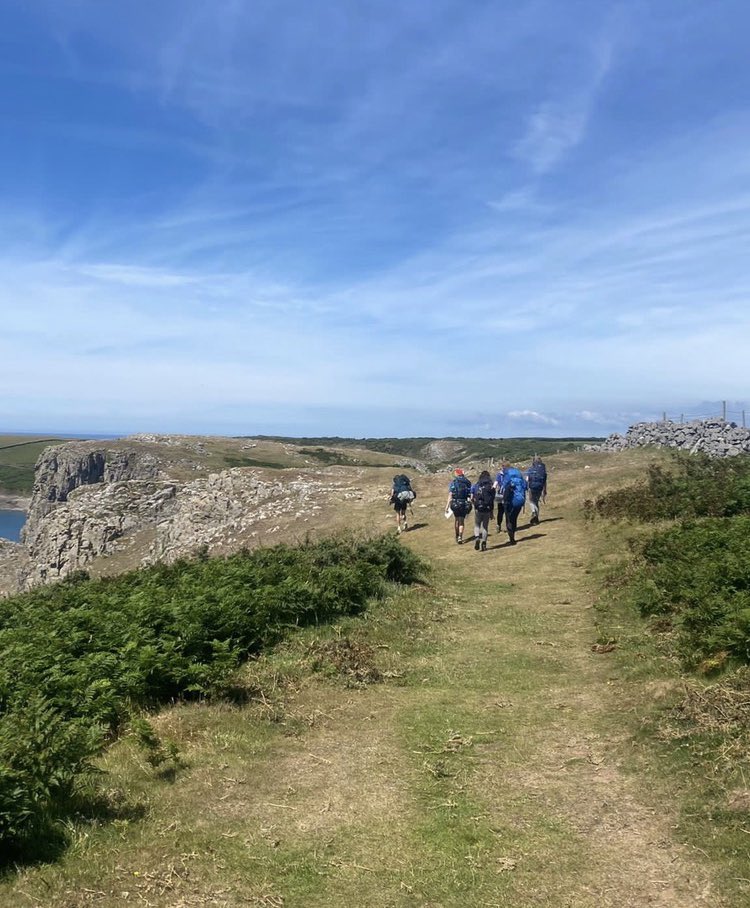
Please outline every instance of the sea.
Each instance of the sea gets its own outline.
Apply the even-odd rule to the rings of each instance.
[[[19,543],[21,531],[26,521],[26,513],[20,510],[0,508],[0,539],[7,539]],[[55,438],[62,440],[84,439],[89,440],[107,440],[119,438],[122,434],[72,433],[57,433],[51,432],[43,433],[35,433],[19,432],[15,430],[7,430],[7,434],[12,434],[21,437],[28,434],[30,437]]]
[[[4,509],[0,509],[0,538],[4,538],[16,542],[20,541],[20,534],[26,520],[26,514],[23,510]]]

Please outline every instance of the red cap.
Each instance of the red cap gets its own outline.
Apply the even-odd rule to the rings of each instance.
[[[454,473],[455,475],[460,476],[464,475],[464,473],[463,469],[459,468],[455,468]]]

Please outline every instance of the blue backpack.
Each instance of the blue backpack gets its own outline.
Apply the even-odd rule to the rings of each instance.
[[[529,490],[533,491],[543,491],[547,480],[546,466],[542,463],[537,463],[530,466],[527,472]]]
[[[526,483],[517,469],[507,470],[504,476],[503,493],[503,502],[507,507],[524,505],[525,499]]]
[[[416,493],[412,488],[409,478],[403,473],[393,477],[393,491],[391,500],[401,502],[404,506],[416,499]]]
[[[464,476],[458,476],[452,480],[449,489],[452,499],[458,501],[466,501],[469,497],[471,490],[471,482]]]

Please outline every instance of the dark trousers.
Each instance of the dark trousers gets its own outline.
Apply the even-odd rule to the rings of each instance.
[[[499,499],[496,499],[495,504],[497,519],[497,524],[499,529],[502,522],[503,517],[505,509],[504,506],[503,501]]]
[[[506,506],[505,511],[506,527],[510,540],[514,542],[517,526],[518,517],[524,504],[519,505]]]

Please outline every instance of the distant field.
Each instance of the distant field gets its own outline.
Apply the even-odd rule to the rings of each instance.
[[[451,437],[440,439],[428,437],[396,438],[363,438],[357,439],[337,437],[311,437],[295,438],[276,436],[256,436],[261,440],[282,442],[309,447],[333,446],[341,448],[356,447],[397,456],[425,459],[425,446],[435,441],[448,442],[461,447],[455,456],[444,461],[432,460],[437,467],[462,460],[473,460],[489,458],[496,460],[507,458],[512,461],[529,458],[535,454],[546,455],[554,453],[576,451],[586,444],[594,444],[603,441],[602,437],[539,438],[535,437],[501,438],[496,439]]]
[[[20,435],[0,435],[0,493],[19,495],[30,495],[33,484],[35,463],[45,447],[65,441],[65,439],[52,437]]]

